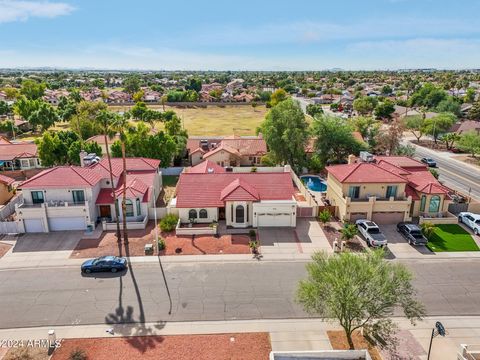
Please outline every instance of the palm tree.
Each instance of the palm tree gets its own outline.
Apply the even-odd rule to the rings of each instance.
[[[125,147],[126,135],[127,130],[130,128],[130,123],[129,121],[131,116],[129,112],[126,112],[122,115],[117,115],[115,118],[115,122],[114,129],[119,133],[120,137],[122,154],[123,172],[122,205],[122,210],[124,242],[126,244],[128,243],[128,239],[126,205],[126,177],[127,173],[126,166],[126,151]]]
[[[110,180],[112,192],[113,201],[115,205],[115,211],[116,231],[117,241],[120,242],[121,240],[121,234],[119,220],[119,215],[117,209],[117,197],[115,191],[110,152],[108,141],[109,137],[111,140],[115,134],[114,128],[115,124],[114,122],[115,116],[111,111],[105,110],[97,114],[96,121],[101,124],[103,132],[109,169]]]

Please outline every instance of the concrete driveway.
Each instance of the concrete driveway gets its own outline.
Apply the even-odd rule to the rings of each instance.
[[[62,232],[39,233],[33,234],[29,233],[19,236],[12,251],[14,253],[53,251],[72,251],[85,233],[82,231],[60,231]]]
[[[397,258],[422,258],[425,256],[436,255],[430,251],[427,247],[423,246],[419,246],[409,245],[405,238],[398,232],[395,225],[379,225],[380,229],[385,235],[387,239],[388,243],[388,248],[393,255]]]
[[[260,241],[261,249],[262,254],[312,254],[316,251],[322,251],[333,252],[325,235],[318,222],[314,219],[302,218],[298,218],[296,228],[287,228],[283,227],[271,228],[259,228],[258,233]]]

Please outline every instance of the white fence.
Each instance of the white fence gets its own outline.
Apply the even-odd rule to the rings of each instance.
[[[127,229],[132,230],[145,229],[148,221],[148,216],[145,216],[143,220],[144,221],[136,222],[127,222]],[[103,221],[102,223],[102,227],[104,231],[112,231],[116,230],[116,222],[109,222]],[[123,229],[123,223],[124,222],[120,221],[120,229],[124,230]]]
[[[16,221],[3,221],[1,222],[0,223],[0,234],[9,234],[18,233],[20,232]]]
[[[15,212],[15,204],[18,204],[23,203],[23,195],[20,193],[15,196],[6,204],[2,206],[0,206],[0,220],[2,220],[6,218]]]
[[[148,211],[148,217],[150,220],[154,220],[155,218],[155,210],[156,212],[156,216],[158,220],[161,219],[167,215],[168,211],[169,210],[165,207],[162,207],[158,208],[149,208]]]

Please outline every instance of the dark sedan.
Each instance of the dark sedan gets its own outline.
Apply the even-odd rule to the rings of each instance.
[[[423,235],[421,230],[419,226],[415,224],[407,223],[399,223],[397,226],[397,230],[401,233],[408,242],[408,243],[412,245],[426,245],[428,241]]]
[[[434,159],[430,158],[427,158],[425,157],[421,159],[421,162],[425,163],[428,167],[436,167],[437,165],[436,161]]]
[[[102,272],[106,272],[106,271],[114,273],[125,270],[127,267],[127,262],[126,258],[113,256],[103,256],[98,258],[88,260],[84,262],[81,266],[81,270],[83,273]]]

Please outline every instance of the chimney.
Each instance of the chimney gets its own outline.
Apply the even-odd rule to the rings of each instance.
[[[352,154],[351,153],[348,157],[348,164],[352,164],[356,163],[356,156]]]
[[[89,154],[84,150],[82,149],[80,152],[79,157],[80,155],[80,165],[81,167],[85,167],[85,165],[84,158]]]

